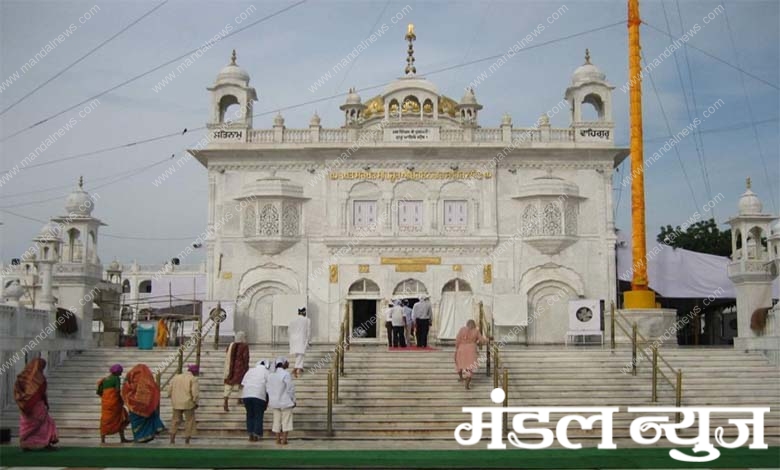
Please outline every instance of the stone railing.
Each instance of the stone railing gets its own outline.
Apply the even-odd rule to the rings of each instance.
[[[751,260],[738,260],[728,264],[728,275],[731,276],[739,274],[771,274],[771,266],[772,262],[768,260]]]
[[[60,263],[55,265],[54,266],[54,274],[57,276],[85,276],[99,279],[103,279],[103,269],[101,265],[97,264],[67,263]]]
[[[461,142],[465,140],[464,133],[462,129],[441,129],[440,134],[441,141],[450,142]]]
[[[137,265],[137,272],[144,273],[194,273],[205,272],[205,264],[187,264],[173,265],[169,263],[167,264],[143,264]],[[123,275],[132,274],[137,273],[129,268],[130,267],[126,267]]]
[[[248,141],[251,143],[274,143],[274,130],[250,130],[248,133]]]
[[[479,128],[474,131],[473,140],[475,142],[503,142],[503,132],[501,128]]]
[[[420,145],[432,142],[450,142],[467,143],[515,145],[537,143],[585,143],[599,145],[614,145],[613,124],[588,122],[567,128],[552,128],[548,125],[543,125],[536,128],[514,128],[510,125],[494,128],[442,128],[436,133],[430,134],[438,137],[420,141]],[[293,144],[314,143],[352,144],[356,142],[371,143],[391,142],[382,130],[373,129],[323,128],[314,126],[304,129],[290,129],[279,127],[268,130],[247,130],[247,142],[258,144],[270,144],[289,143]]]

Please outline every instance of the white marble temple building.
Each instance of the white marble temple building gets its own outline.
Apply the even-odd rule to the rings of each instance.
[[[210,88],[212,109],[207,142],[190,152],[208,169],[209,195],[207,257],[207,298],[236,303],[235,329],[244,329],[252,342],[284,341],[286,320],[296,302],[308,304],[315,342],[336,342],[343,313],[348,309],[355,341],[385,343],[383,310],[387,300],[429,294],[434,308],[432,341],[451,339],[466,319],[476,317],[480,300],[498,327],[497,337],[516,326],[528,324],[507,341],[532,344],[563,343],[568,326],[568,299],[585,298],[612,301],[615,295],[615,242],[611,174],[629,150],[615,147],[610,84],[589,58],[573,72],[570,83],[561,83],[563,100],[538,111],[542,116],[530,127],[516,128],[507,114],[497,127],[483,127],[478,117],[482,108],[471,89],[458,101],[441,93],[431,81],[411,71],[387,85],[381,93],[365,100],[352,89],[341,106],[345,120],[339,127],[323,127],[315,112],[307,128],[287,128],[282,115],[276,115],[271,129],[253,128],[252,111],[256,95],[247,72],[236,64],[235,54]],[[561,113],[571,119],[566,128],[552,128],[548,117]],[[595,107],[595,120],[583,121],[584,106]]]

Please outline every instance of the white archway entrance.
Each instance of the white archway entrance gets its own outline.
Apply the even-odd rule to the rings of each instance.
[[[530,290],[527,297],[529,302],[528,309],[528,336],[527,340],[529,344],[557,344],[564,343],[566,333],[568,329],[568,310],[569,300],[578,298],[577,294],[573,288],[565,283],[552,281],[539,284]]]
[[[250,287],[237,303],[238,309],[235,321],[235,331],[245,331],[249,343],[278,343],[285,339],[279,337],[273,326],[273,299],[275,295],[292,294],[293,290],[283,283],[272,281],[263,281]]]

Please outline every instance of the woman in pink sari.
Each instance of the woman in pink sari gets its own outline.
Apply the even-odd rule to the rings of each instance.
[[[47,382],[43,372],[46,365],[45,360],[38,358],[31,361],[17,377],[14,388],[14,398],[21,412],[19,429],[20,437],[20,446],[23,450],[36,449],[53,449],[53,445],[58,442],[57,430],[54,421],[48,413],[49,407],[46,394]]]
[[[477,370],[479,365],[478,356],[478,345],[487,342],[487,338],[485,338],[477,328],[474,320],[468,320],[467,324],[459,330],[456,339],[455,359],[456,367],[459,377],[459,382],[465,380],[465,388],[469,391],[473,373]]]

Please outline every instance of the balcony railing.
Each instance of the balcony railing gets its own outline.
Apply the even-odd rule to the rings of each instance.
[[[513,145],[530,145],[534,143],[585,143],[598,145],[602,144],[611,145],[615,142],[611,123],[605,123],[601,126],[596,123],[585,123],[588,127],[575,127],[554,129],[549,126],[541,126],[537,128],[514,128],[507,126],[492,128],[441,128],[433,139],[425,140],[420,143],[441,142],[452,142]],[[291,144],[314,143],[339,144],[355,144],[380,143],[386,141],[384,130],[375,128],[356,129],[340,128],[322,128],[314,126],[306,129],[291,129],[278,127],[273,129],[248,129],[246,142],[256,144],[274,144],[287,143]],[[233,140],[232,143],[243,143]]]

